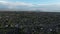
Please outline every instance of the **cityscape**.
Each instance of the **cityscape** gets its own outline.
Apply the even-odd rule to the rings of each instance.
[[[0,34],[60,34],[60,13],[56,12],[32,12],[22,11],[18,12],[14,11],[13,12],[9,11],[10,12],[6,11],[2,11],[1,13],[0,11]]]

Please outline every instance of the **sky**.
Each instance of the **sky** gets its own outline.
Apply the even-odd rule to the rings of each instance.
[[[60,10],[60,0],[0,0],[0,10],[8,10],[15,11],[13,10],[18,11],[38,11],[36,10],[41,11],[55,11],[59,12]]]

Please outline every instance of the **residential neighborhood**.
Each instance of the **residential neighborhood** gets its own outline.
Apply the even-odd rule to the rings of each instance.
[[[9,34],[7,33],[12,34],[60,34],[60,14],[58,13],[57,13],[49,12],[51,13],[47,12],[29,12],[31,13],[27,12],[0,12],[0,33],[3,34]]]

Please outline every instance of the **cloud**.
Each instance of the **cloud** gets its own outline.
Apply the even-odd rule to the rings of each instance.
[[[51,11],[60,10],[60,3],[56,3],[48,4],[35,4],[22,2],[17,2],[19,1],[13,2],[5,0],[0,0],[0,5],[4,5],[2,6],[0,6],[0,7],[5,8],[3,9],[7,8],[5,9],[17,10],[38,10],[47,11]],[[3,7],[3,6],[4,6],[5,7]]]
[[[2,5],[7,6],[7,9],[16,10],[21,9],[25,10],[22,8],[26,7],[24,8],[28,10],[27,8],[33,7],[34,5],[30,3],[20,2],[16,2],[18,1],[14,2],[4,1],[0,1],[0,5]],[[0,6],[1,7],[3,6]],[[29,10],[30,10],[30,9],[29,8]]]
[[[44,11],[51,11],[60,10],[60,3],[54,3],[50,4],[37,4],[37,5],[36,9]]]
[[[0,4],[2,4],[10,6],[26,6],[30,7],[34,6],[34,5],[30,3],[20,2],[14,2],[4,1],[0,1]]]

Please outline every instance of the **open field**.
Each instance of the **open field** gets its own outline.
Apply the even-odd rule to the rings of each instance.
[[[3,34],[20,34],[18,33],[23,34],[60,34],[59,31],[60,33],[60,13],[58,12],[34,12],[20,11],[1,11],[0,14],[0,33]]]

